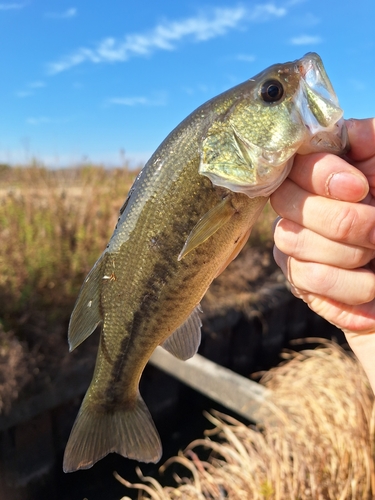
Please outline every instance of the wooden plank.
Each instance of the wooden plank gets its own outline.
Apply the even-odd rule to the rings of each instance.
[[[189,386],[253,422],[259,422],[263,420],[266,415],[271,415],[273,406],[270,400],[272,392],[261,385],[213,362],[197,354],[192,358],[186,361],[179,360],[160,347],[158,347],[151,357],[150,362],[155,366],[181,381]]]

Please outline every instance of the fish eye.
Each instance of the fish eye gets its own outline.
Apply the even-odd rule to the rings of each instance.
[[[284,93],[284,89],[281,83],[277,80],[268,80],[264,82],[260,90],[260,94],[263,100],[268,103],[278,102],[282,97]]]

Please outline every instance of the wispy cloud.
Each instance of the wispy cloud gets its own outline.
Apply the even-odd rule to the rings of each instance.
[[[300,23],[302,23],[306,26],[316,26],[316,25],[321,23],[321,19],[315,15],[310,12],[309,12],[304,15],[304,16],[300,21]]]
[[[350,78],[349,83],[354,89],[355,90],[361,92],[365,90],[366,90],[367,86],[366,86],[365,82],[355,79],[351,79]]]
[[[254,62],[256,58],[255,57],[254,55],[250,54],[237,54],[235,57],[236,60],[246,62]]]
[[[36,81],[29,83],[28,86],[30,88],[36,89],[37,88],[42,88],[46,86],[45,82],[41,81]]]
[[[300,35],[302,36],[294,37],[290,39],[290,43],[293,45],[311,45],[318,44],[323,42],[323,40],[320,36]]]
[[[36,90],[42,88],[46,86],[45,82],[38,80],[39,81],[34,81],[27,84],[25,89],[21,90],[15,92],[16,97],[21,98],[25,98],[34,95]]]
[[[77,14],[77,9],[75,8],[70,8],[63,12],[50,12],[45,14],[45,17],[56,19],[67,19],[75,17]]]
[[[138,106],[162,106],[166,105],[166,99],[164,95],[159,96],[154,98],[150,98],[142,96],[127,97],[123,97],[111,98],[107,100],[108,104],[127,106],[131,107]]]
[[[70,122],[75,119],[73,118],[75,117],[59,118],[53,118],[45,116],[40,116],[36,117],[29,117],[26,119],[26,123],[33,126],[37,126],[47,124],[65,124]]]
[[[288,0],[286,4],[288,6],[286,7],[298,5],[299,4],[304,3],[308,0]]]
[[[243,6],[213,9],[210,13],[203,14],[178,21],[166,21],[158,25],[149,32],[131,34],[119,39],[109,37],[102,40],[93,48],[80,48],[69,55],[49,64],[48,69],[49,74],[56,74],[86,62],[97,63],[125,62],[132,57],[143,56],[149,56],[157,50],[176,50],[179,42],[186,40],[196,42],[203,42],[226,34],[231,30],[239,28],[250,22],[259,22],[266,21],[272,18],[285,16],[286,8],[277,7],[272,3],[256,5],[250,9]]]
[[[16,97],[21,98],[25,98],[30,96],[34,94],[35,93],[30,90],[23,90],[19,91],[16,91],[15,93]]]
[[[3,11],[8,10],[16,10],[25,7],[25,4],[23,3],[0,3],[0,11],[3,10]]]
[[[39,117],[30,117],[26,119],[26,122],[31,125],[38,125],[42,124],[51,123],[52,120],[50,118],[43,116]]]

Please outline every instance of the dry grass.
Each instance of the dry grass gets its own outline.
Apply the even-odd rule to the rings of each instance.
[[[248,427],[230,417],[216,413],[206,416],[215,425],[214,429],[206,432],[206,437],[195,441],[180,455],[168,461],[162,469],[177,463],[186,467],[186,476],[176,475],[177,487],[163,487],[153,478],[145,478],[140,475],[142,483],[134,486],[117,476],[125,486],[139,489],[139,498],[151,498],[155,500],[183,499],[278,500],[354,500],[375,498],[375,471],[374,438],[375,414],[374,399],[365,376],[357,362],[337,345],[326,342],[322,348],[289,354],[288,362],[268,372],[261,381],[276,394],[274,400],[278,409],[272,422],[264,422],[262,429]],[[206,462],[198,456],[202,447],[212,451]]]
[[[118,216],[119,210],[138,171],[130,170],[125,163],[122,168],[107,169],[100,165],[83,165],[61,170],[50,170],[35,161],[30,165],[15,167],[0,164],[0,329],[3,328],[0,340],[0,415],[27,382],[34,383],[34,377],[30,378],[28,360],[33,358],[41,373],[49,373],[57,367],[56,353],[67,353],[66,334],[69,317],[83,280],[108,243]],[[269,207],[253,235],[253,243],[260,244],[271,241],[271,221],[274,217]],[[14,377],[9,377],[6,366],[13,355]]]
[[[102,166],[88,165],[53,172],[35,163],[26,167],[12,168],[0,165],[0,318],[8,329],[17,330],[20,318],[24,323],[36,311],[42,310],[53,316],[65,317],[76,297],[84,278],[104,249],[111,235],[118,216],[118,212],[137,173],[126,168],[106,169]],[[264,244],[271,241],[272,221],[275,217],[269,205],[252,235],[252,244]]]
[[[84,278],[104,249],[111,235],[118,216],[118,212],[137,173],[126,168],[106,169],[102,166],[88,165],[56,171],[49,170],[35,162],[29,166],[12,168],[0,164],[0,319],[6,330],[13,329],[17,335],[20,324],[29,322],[30,317],[41,311],[55,321],[66,317],[72,307]],[[253,232],[251,244],[262,245],[272,242],[273,210],[268,206]]]
[[[16,327],[11,318],[30,314],[33,309],[57,310],[64,307],[74,299],[85,276],[106,245],[111,234],[118,215],[118,211],[136,174],[126,169],[107,170],[100,166],[84,166],[79,168],[56,171],[52,171],[36,165],[23,168],[3,168],[0,172],[0,316],[12,328]]]
[[[101,166],[88,165],[59,171],[51,171],[35,163],[27,167],[12,168],[0,165],[0,414],[10,410],[12,403],[23,390],[27,393],[40,387],[44,380],[48,381],[59,368],[62,358],[68,354],[66,335],[68,320],[81,285],[86,275],[107,244],[118,216],[118,212],[136,174],[125,167],[107,170]]]

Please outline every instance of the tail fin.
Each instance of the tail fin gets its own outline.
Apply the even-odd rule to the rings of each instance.
[[[148,409],[142,398],[139,394],[135,405],[130,409],[125,409],[121,407],[106,412],[102,409],[99,413],[94,407],[84,400],[73,427],[65,450],[63,468],[64,472],[72,472],[79,469],[86,469],[91,467],[99,460],[111,452],[116,452],[125,457],[144,462],[157,462],[161,459],[162,450],[161,441]]]

